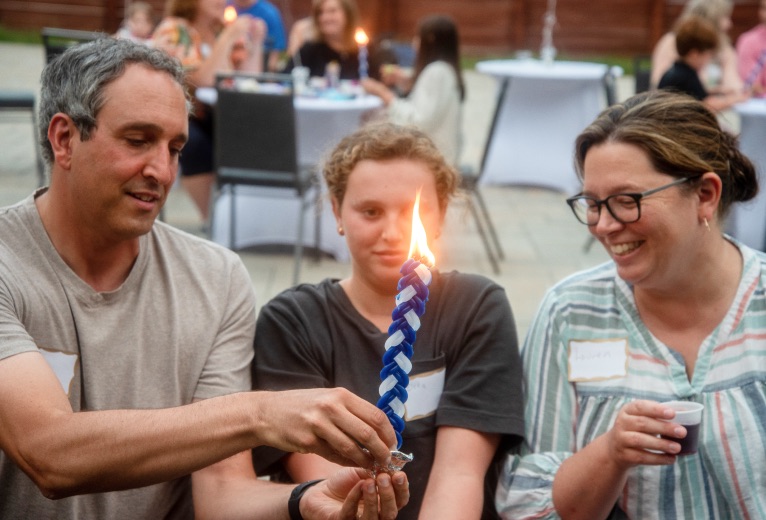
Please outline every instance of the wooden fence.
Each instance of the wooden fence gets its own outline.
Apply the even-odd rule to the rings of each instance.
[[[523,49],[536,51],[540,46],[543,18],[548,0],[358,0],[363,27],[372,35],[387,33],[408,41],[414,33],[418,19],[427,14],[438,12],[450,14],[458,22],[465,54],[507,53]],[[560,53],[571,56],[586,55],[632,55],[649,53],[657,39],[671,26],[683,7],[684,0],[557,0],[557,24],[554,31],[554,43]],[[125,4],[131,0],[2,0],[0,4],[0,25],[9,28],[38,30],[45,26],[114,32],[122,21]],[[732,39],[758,23],[757,12],[758,0],[735,0]],[[282,11],[288,28],[293,21],[310,13],[311,0],[272,0]],[[158,16],[163,12],[164,0],[147,0],[154,5]]]

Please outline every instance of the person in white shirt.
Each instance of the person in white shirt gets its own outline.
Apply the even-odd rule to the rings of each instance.
[[[366,92],[379,96],[387,107],[387,115],[390,121],[397,124],[408,124],[416,126],[431,138],[448,161],[454,165],[458,161],[460,149],[461,105],[465,95],[465,88],[459,64],[459,38],[456,24],[450,17],[443,15],[430,15],[419,23],[419,34],[415,39],[417,54],[414,70],[408,83],[412,86],[406,98],[401,98],[384,83],[373,79],[363,79],[362,84]],[[405,72],[384,64],[383,79],[394,77],[401,83]]]

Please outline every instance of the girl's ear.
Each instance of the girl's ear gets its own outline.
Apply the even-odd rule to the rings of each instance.
[[[335,217],[338,228],[341,228],[341,216],[340,205],[337,198],[331,196],[332,211]]]

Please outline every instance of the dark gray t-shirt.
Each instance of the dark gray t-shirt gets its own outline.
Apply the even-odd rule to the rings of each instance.
[[[442,274],[435,272],[425,313],[414,345],[413,366],[410,376],[408,414],[411,402],[417,402],[419,418],[407,420],[403,436],[402,451],[414,453],[415,460],[405,467],[410,483],[411,501],[401,512],[399,518],[417,518],[434,457],[436,431],[439,426],[454,426],[504,436],[499,452],[520,441],[524,431],[520,365],[515,325],[504,289],[484,277],[453,272]],[[260,311],[256,327],[253,379],[256,388],[272,390],[319,387],[344,387],[371,402],[377,402],[384,344],[388,336],[358,313],[337,281],[328,279],[317,285],[302,285],[279,294]],[[253,453],[257,469],[263,470],[285,454],[269,448],[259,448]],[[489,484],[484,506],[492,506],[494,487]],[[455,458],[471,454],[456,453]]]

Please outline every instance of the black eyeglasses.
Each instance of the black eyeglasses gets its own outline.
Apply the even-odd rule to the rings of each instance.
[[[585,195],[576,195],[565,200],[571,208],[576,218],[582,223],[589,226],[595,226],[599,221],[602,205],[606,207],[612,217],[623,225],[638,221],[641,216],[641,210],[640,201],[645,197],[698,178],[702,175],[700,174],[689,177],[681,178],[662,186],[639,193],[620,193],[611,195],[601,200]]]

